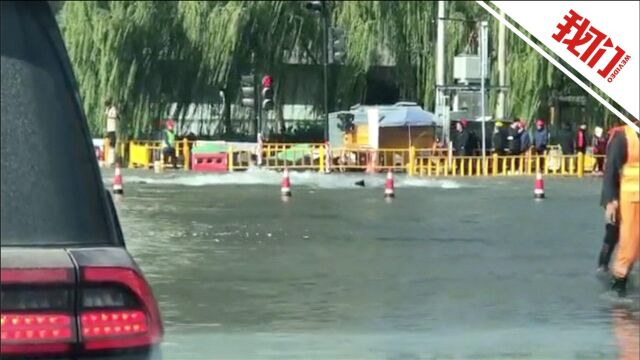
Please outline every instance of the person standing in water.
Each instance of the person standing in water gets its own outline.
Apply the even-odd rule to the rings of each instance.
[[[605,225],[605,233],[598,260],[598,273],[608,273],[611,258],[619,239],[619,227],[618,222],[613,222],[607,221]],[[616,133],[621,131],[624,132],[624,125],[618,125],[610,129],[606,138],[605,150],[599,155],[605,155],[608,151],[608,146]],[[601,199],[601,206],[606,209],[607,203],[603,195]],[[599,131],[596,127],[596,133]]]
[[[602,191],[602,202],[606,204],[605,209],[605,218],[608,223],[619,224],[620,231],[619,236],[618,251],[612,269],[612,278],[611,289],[621,297],[626,297],[628,276],[634,263],[638,260],[640,247],[640,136],[631,126],[626,125],[623,131],[616,132],[608,147]],[[637,119],[632,119],[636,125],[640,125]]]
[[[177,161],[175,153],[175,132],[174,130],[175,124],[173,120],[169,119],[166,123],[166,128],[163,132],[163,148],[162,150],[165,161],[169,158],[171,158],[172,165],[174,169],[177,168]]]
[[[108,165],[113,165],[115,161],[117,131],[119,115],[117,108],[111,99],[105,100],[105,115],[106,119],[105,124],[105,136],[109,141],[109,148],[105,149],[106,155],[108,159]]]

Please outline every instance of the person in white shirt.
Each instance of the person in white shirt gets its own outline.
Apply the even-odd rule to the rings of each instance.
[[[109,153],[108,158],[111,165],[114,161],[115,160],[116,138],[117,125],[119,116],[118,111],[115,105],[111,100],[107,100],[105,103],[106,126],[105,127],[106,136],[109,140],[110,148],[108,149]]]

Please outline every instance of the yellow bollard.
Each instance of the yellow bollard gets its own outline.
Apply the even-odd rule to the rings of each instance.
[[[516,158],[517,157],[513,156],[511,158],[511,165],[510,170],[511,168],[511,174],[513,175],[515,171],[516,167],[515,164],[516,166]]]
[[[451,166],[451,175],[454,176],[456,175],[457,171],[457,165],[458,159],[454,157]]]
[[[492,174],[493,176],[497,176],[498,174],[499,164],[498,155],[497,153],[493,153],[492,158]]]
[[[536,174],[541,173],[540,164],[540,155],[536,155],[536,163],[535,168],[536,170]]]
[[[527,166],[527,175],[532,175],[532,174],[533,168],[532,170],[533,164],[531,152],[528,152],[526,156]]]
[[[502,171],[501,175],[503,176],[507,174],[507,170],[509,158],[506,156],[501,156],[502,162]]]
[[[132,160],[132,150],[133,150],[135,145],[134,142],[135,141],[129,141],[129,157],[128,166],[131,170],[132,169],[136,166]]]
[[[119,156],[121,164],[122,165],[123,165],[122,162],[124,162],[125,148],[125,143],[126,142],[122,141],[120,142],[119,143]]]
[[[233,172],[234,170],[234,158],[233,147],[231,146],[229,146],[227,152],[228,150],[228,170],[229,172]]]
[[[189,171],[190,167],[190,155],[188,143],[188,139],[184,137],[183,142],[183,150],[182,148],[183,154],[183,158],[184,160],[183,167],[185,171]]]
[[[549,164],[550,158],[549,153],[546,153],[544,156],[545,161],[544,162],[544,174],[547,175],[549,174]]]
[[[109,138],[105,138],[104,141],[104,146],[103,144],[104,150],[103,152],[104,156],[104,164],[107,166],[109,166],[111,158],[109,157],[110,153],[110,148],[111,146]]]
[[[448,159],[445,159],[445,161],[443,169],[443,174],[444,176],[448,176],[449,172],[449,163]],[[453,166],[453,161],[451,163]]]
[[[318,148],[319,152],[319,171],[320,173],[324,173],[325,171],[325,150],[324,146],[321,146]]]
[[[413,176],[415,173],[416,152],[416,148],[413,146],[411,146],[409,150],[409,176]]]
[[[584,154],[582,153],[578,153],[577,162],[578,162],[577,167],[577,175],[580,179],[581,178],[584,176],[584,164],[585,166],[584,159]]]

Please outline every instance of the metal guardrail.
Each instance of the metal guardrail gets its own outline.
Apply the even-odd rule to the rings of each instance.
[[[341,172],[350,171],[378,172],[383,171],[405,172],[409,175],[444,177],[452,176],[461,177],[531,175],[538,173],[547,175],[572,176],[582,177],[586,173],[593,172],[598,159],[603,159],[604,155],[596,156],[589,154],[562,155],[555,147],[544,156],[528,153],[516,156],[492,154],[484,158],[480,156],[454,156],[445,149],[417,149],[413,147],[405,149],[330,148],[323,144],[282,144],[266,143],[261,146],[261,157],[257,156],[257,150],[235,149],[231,146],[227,147],[228,171],[242,171],[254,166],[275,170],[289,169],[324,172],[328,170]],[[155,160],[159,160],[164,164],[161,151],[163,144],[159,141],[132,141],[122,145],[121,154],[128,153],[128,167],[134,167],[151,168]],[[190,170],[191,150],[194,142],[184,139],[176,142],[175,157],[184,159],[182,165],[184,170]],[[105,150],[109,145],[109,140],[105,139]]]

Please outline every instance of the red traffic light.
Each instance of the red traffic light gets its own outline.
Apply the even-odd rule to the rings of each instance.
[[[262,86],[265,88],[270,88],[272,85],[273,80],[271,76],[269,75],[264,75],[262,79]]]

